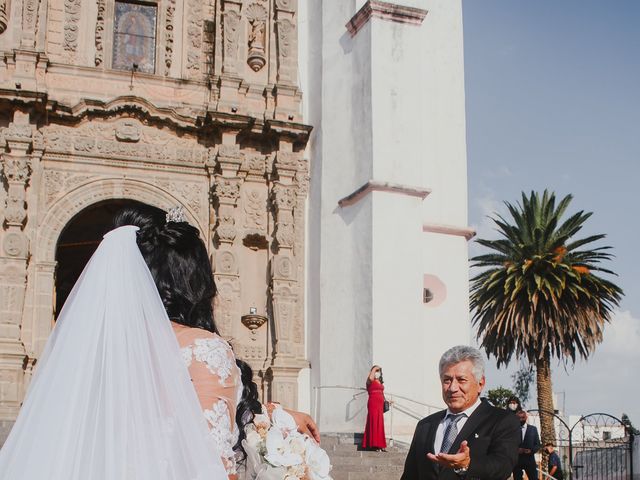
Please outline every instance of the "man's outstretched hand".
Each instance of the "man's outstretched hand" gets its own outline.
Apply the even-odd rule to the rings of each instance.
[[[470,450],[466,440],[461,443],[458,453],[452,454],[440,453],[436,454],[428,453],[427,458],[431,461],[443,467],[454,469],[463,468],[468,468],[470,461]]]

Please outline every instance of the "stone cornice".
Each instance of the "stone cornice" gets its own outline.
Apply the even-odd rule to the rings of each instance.
[[[447,235],[462,236],[468,241],[476,235],[476,231],[471,228],[445,224],[439,224],[425,223],[422,228],[423,232],[443,234]]]
[[[369,193],[376,191],[393,193],[398,194],[415,197],[423,199],[432,192],[430,190],[425,188],[379,181],[374,180],[370,180],[359,188],[349,195],[341,199],[338,203],[340,207],[346,207],[354,204]]]
[[[368,0],[345,26],[353,38],[361,28],[373,17],[392,22],[415,25],[420,25],[429,11],[423,9],[399,5],[394,3],[375,0]]]

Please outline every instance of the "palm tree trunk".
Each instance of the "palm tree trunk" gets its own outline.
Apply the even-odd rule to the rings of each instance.
[[[553,415],[554,411],[552,392],[553,394],[552,385],[550,363],[550,354],[547,350],[543,358],[539,358],[536,362],[537,397],[540,416],[541,428],[541,442],[543,447],[547,444],[548,443],[556,444],[556,435]],[[548,455],[544,448],[542,448],[542,456],[541,467],[544,472],[548,472]]]

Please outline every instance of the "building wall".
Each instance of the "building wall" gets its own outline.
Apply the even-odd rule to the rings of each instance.
[[[307,151],[310,159],[311,177],[308,223],[308,349],[311,365],[312,403],[323,430],[362,431],[366,412],[366,395],[358,395],[373,363],[383,366],[387,393],[397,396],[392,432],[395,438],[410,436],[417,418],[442,405],[437,369],[438,358],[449,346],[469,343],[467,240],[474,234],[467,226],[466,163],[461,2],[432,0],[416,2],[309,2],[301,14],[301,48],[306,48],[306,62],[301,64],[300,82],[306,94],[302,110],[314,128]],[[431,304],[422,303],[424,285],[436,292]]]
[[[165,209],[182,204],[191,222],[199,228],[210,251],[218,290],[214,311],[222,335],[231,339],[237,355],[251,363],[264,396],[296,408],[299,370],[309,366],[304,352],[304,251],[308,164],[303,154],[311,127],[302,123],[297,75],[297,2],[293,0],[152,0],[147,4],[156,7],[155,54],[126,69],[114,69],[116,0],[0,0],[0,157],[4,182],[0,197],[3,206],[0,245],[0,421],[7,428],[17,415],[28,381],[53,324],[57,242],[63,230],[83,208],[116,199],[136,200]],[[253,308],[268,321],[253,332],[241,320]]]

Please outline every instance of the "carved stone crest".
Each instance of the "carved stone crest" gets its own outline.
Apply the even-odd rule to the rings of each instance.
[[[215,264],[217,273],[234,274],[237,270],[236,259],[233,253],[227,250],[224,250],[217,253]]]
[[[28,250],[28,246],[26,236],[22,233],[15,232],[11,232],[6,234],[5,239],[4,237],[3,247],[6,254],[11,257],[17,257],[22,258],[26,257]]]
[[[140,125],[136,122],[132,120],[123,120],[117,124],[115,132],[115,136],[117,140],[124,142],[139,142],[141,135],[141,130]]]

